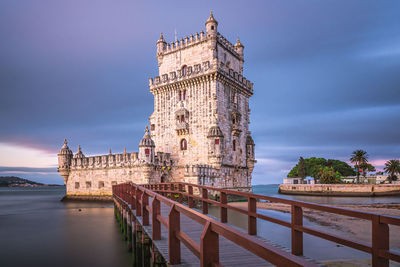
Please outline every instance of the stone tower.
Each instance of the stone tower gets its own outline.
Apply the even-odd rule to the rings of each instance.
[[[139,144],[139,152],[126,152],[113,154],[110,149],[108,154],[89,156],[84,155],[80,146],[74,156],[66,141],[58,153],[59,171],[66,184],[66,198],[77,199],[89,199],[110,198],[112,194],[112,185],[127,182],[142,184],[179,181],[247,191],[251,190],[251,179],[255,162],[254,142],[248,130],[250,109],[249,108],[249,98],[253,93],[253,84],[243,77],[244,47],[238,38],[234,46],[218,32],[218,22],[211,13],[205,24],[206,34],[202,31],[171,43],[167,43],[162,34],[156,44],[159,76],[149,80],[150,91],[154,96],[154,111],[150,118],[150,130],[146,127],[145,133]]]
[[[251,184],[251,175],[255,164],[254,147],[254,142],[248,129],[250,111],[249,106],[249,98],[253,93],[253,84],[243,77],[244,47],[238,37],[235,46],[231,43],[218,32],[218,23],[211,12],[209,17],[205,23],[206,32],[196,33],[171,43],[167,43],[162,34],[157,42],[158,76],[153,79],[149,79],[150,92],[154,95],[154,111],[150,118],[150,128],[151,136],[154,141],[156,151],[170,153],[175,169],[173,176],[175,180],[183,180],[188,182],[214,185],[224,187],[249,188]]]

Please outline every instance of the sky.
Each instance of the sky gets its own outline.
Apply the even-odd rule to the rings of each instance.
[[[380,170],[387,159],[399,159],[400,152],[400,1],[336,0],[313,0],[205,1],[43,0],[0,0],[0,176],[15,175],[41,182],[62,184],[63,180],[57,172],[57,153],[66,137],[74,154],[79,143],[85,155],[106,154],[109,148],[120,154],[125,147],[130,151],[137,151],[144,128],[153,109],[153,98],[148,87],[148,78],[157,76],[156,43],[161,31],[168,42],[173,41],[175,29],[179,38],[205,30],[204,24],[211,9],[218,22],[218,31],[234,44],[238,35],[245,48],[244,76],[254,83],[254,96],[250,99],[251,119],[250,129],[254,138],[257,163],[254,171],[253,184],[280,183],[300,157],[324,157],[348,161],[352,151],[362,149],[368,152],[370,162]]]

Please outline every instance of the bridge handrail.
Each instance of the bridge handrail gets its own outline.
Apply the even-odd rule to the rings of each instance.
[[[180,182],[171,182],[169,183],[147,184],[143,186],[149,189],[162,194],[179,194],[180,201],[183,196],[187,197],[189,208],[193,207],[193,201],[194,199],[220,207],[220,216],[221,222],[227,222],[227,209],[234,210],[248,215],[248,232],[251,236],[257,234],[257,229],[256,218],[269,221],[292,229],[292,253],[295,255],[303,255],[303,233],[309,234],[334,242],[362,251],[372,254],[373,266],[388,266],[390,260],[400,262],[400,254],[389,249],[389,225],[393,225],[400,226],[400,218],[368,212],[358,211],[344,208],[293,200],[284,199],[280,198],[214,187]],[[372,225],[372,245],[366,243],[345,238],[303,226],[303,208],[306,208],[371,221]],[[289,222],[271,217],[263,214],[257,213],[256,202],[259,200],[266,200],[272,202],[281,203],[291,206],[291,222]],[[233,195],[248,198],[248,210],[241,208],[232,206],[227,203],[227,195]],[[213,200],[208,198],[208,191],[220,193],[220,201]],[[203,213],[208,214],[208,205],[202,205]],[[193,188],[198,188],[200,195],[193,194]]]
[[[218,221],[195,210],[159,194],[143,186],[137,185],[133,183],[126,183],[113,186],[113,196],[116,201],[132,214],[136,209],[136,216],[142,216],[142,223],[144,226],[149,225],[149,213],[152,214],[152,235],[153,240],[161,240],[161,223],[168,229],[169,264],[179,264],[181,259],[180,250],[180,242],[184,243],[200,260],[202,266],[215,265],[221,265],[219,261],[219,254],[218,237],[222,236],[258,256],[277,266],[316,266],[316,265],[281,249],[277,248],[254,237],[245,234],[228,225]],[[200,241],[200,246],[186,234],[180,230],[180,214],[184,215],[204,226]],[[164,203],[170,207],[168,219],[164,218],[160,213],[160,203]],[[148,197],[153,197],[152,207],[149,206]]]
[[[196,187],[200,189],[205,189],[213,191],[222,192],[231,195],[254,198],[258,200],[266,200],[272,202],[298,206],[322,211],[332,213],[363,219],[372,221],[374,215],[378,214],[374,213],[354,210],[338,207],[323,204],[319,204],[308,202],[300,201],[268,196],[257,194],[226,189],[216,187],[193,184],[181,182],[173,182],[171,183],[156,183],[162,185],[170,185],[170,184],[190,186]],[[395,225],[400,226],[400,218],[384,215],[378,215],[382,218],[389,223]],[[147,184],[145,185],[141,185],[145,187],[155,185],[153,184]],[[209,203],[215,204],[216,203],[209,200],[208,199]]]

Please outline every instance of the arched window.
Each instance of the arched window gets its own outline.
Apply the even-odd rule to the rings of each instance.
[[[187,150],[187,143],[186,139],[182,139],[180,142],[180,149],[183,150]]]
[[[233,140],[233,151],[236,151],[236,140]]]

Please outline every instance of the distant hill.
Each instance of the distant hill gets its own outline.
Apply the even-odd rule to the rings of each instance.
[[[48,185],[44,184],[36,182],[26,179],[18,177],[12,176],[0,176],[0,187],[5,187],[24,186],[46,186]]]

